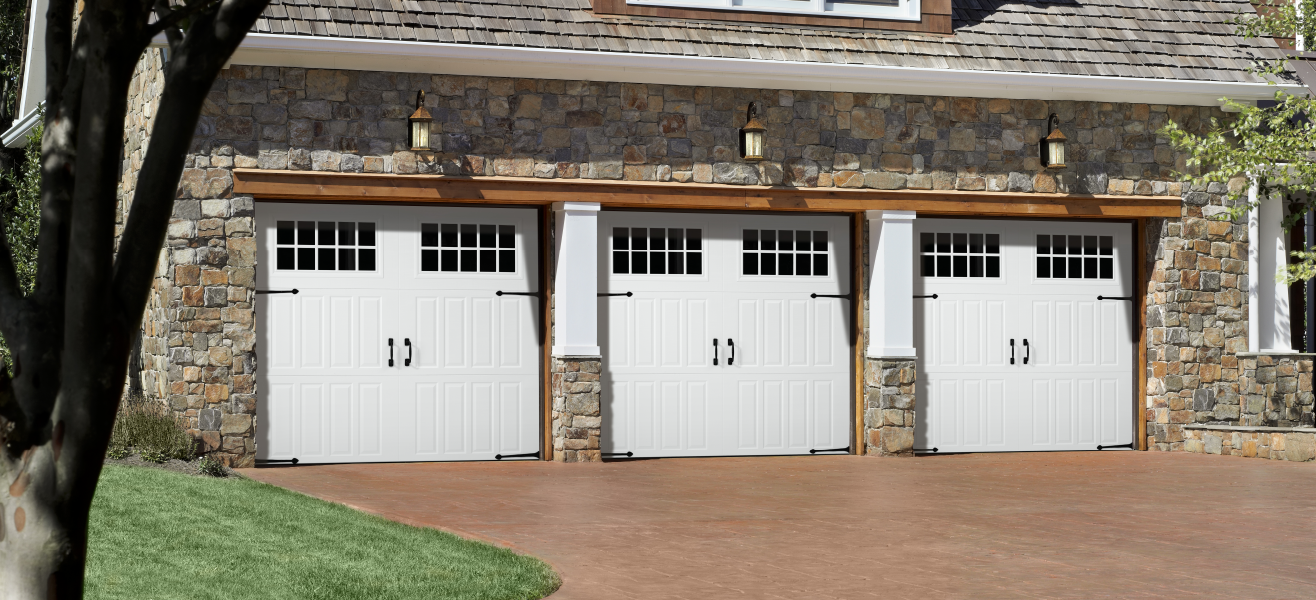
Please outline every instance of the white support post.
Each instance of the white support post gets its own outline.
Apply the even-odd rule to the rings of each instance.
[[[869,223],[870,262],[872,275],[869,285],[869,331],[867,355],[873,358],[914,358],[916,354],[913,341],[913,284],[915,259],[914,254],[913,222],[917,215],[912,211],[891,211],[871,210],[866,212]]]
[[[1288,255],[1288,243],[1282,223],[1285,213],[1284,199],[1280,197],[1260,198],[1258,186],[1254,181],[1249,190],[1249,202],[1256,205],[1248,213],[1249,261],[1248,269],[1249,295],[1249,352],[1292,352],[1290,310],[1287,284],[1277,281],[1276,276],[1285,271]]]
[[[552,204],[555,215],[554,306],[554,332],[552,350],[553,356],[601,356],[597,335],[598,329],[597,291],[598,285],[598,214],[600,207],[599,203],[560,202]]]

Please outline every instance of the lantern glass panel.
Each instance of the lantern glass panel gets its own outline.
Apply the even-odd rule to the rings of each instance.
[[[745,141],[745,158],[762,158],[763,133],[758,131],[744,131]]]
[[[1065,146],[1063,141],[1057,140],[1048,140],[1047,144],[1048,148],[1048,165],[1053,166],[1065,165]]]
[[[422,121],[414,121],[411,123],[412,131],[412,148],[429,148],[429,123]]]

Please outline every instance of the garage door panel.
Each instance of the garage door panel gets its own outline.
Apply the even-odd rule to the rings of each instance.
[[[736,363],[746,368],[767,366],[762,359],[763,355],[762,349],[761,302],[754,300],[742,300],[737,303],[736,315],[738,320],[735,339],[736,349]]]
[[[806,347],[810,347],[813,353],[813,366],[826,367],[835,367],[839,357],[837,352],[838,346],[844,348],[847,344],[842,343],[838,344],[837,335],[844,333],[844,327],[841,322],[840,307],[838,301],[825,301],[813,303],[812,335],[806,338]]]
[[[498,337],[493,307],[493,298],[474,298],[470,300],[472,307],[472,316],[470,323],[472,331],[470,340],[472,349],[471,354],[473,368],[490,368],[495,366],[493,346]]]
[[[688,433],[686,445],[689,450],[695,452],[705,452],[710,449],[709,440],[709,427],[714,418],[710,412],[710,384],[705,381],[691,381],[686,384],[687,389],[688,409],[685,414],[686,425],[685,429]]]
[[[322,457],[324,453],[324,386],[320,384],[304,384],[299,386],[298,393],[299,398],[298,409],[300,425],[300,454],[310,457]]]
[[[382,406],[383,386],[376,383],[364,383],[359,386],[359,409],[357,425],[360,437],[360,455],[364,457],[379,457],[382,451],[381,442]]]
[[[710,302],[706,299],[699,298],[686,300],[687,312],[685,354],[686,359],[683,366],[687,365],[692,367],[710,365],[711,341],[713,337],[710,332]]]
[[[326,321],[324,310],[325,299],[323,297],[309,296],[301,299],[299,308],[300,316],[299,339],[300,360],[298,366],[302,368],[322,368],[326,367],[324,338],[329,325]]]
[[[521,368],[526,367],[523,348],[535,346],[535,340],[526,335],[529,330],[526,316],[532,308],[528,306],[530,300],[508,297],[496,299],[498,314],[498,330],[496,338],[498,345],[497,368]]]
[[[330,455],[336,457],[349,456],[353,454],[353,401],[353,386],[347,382],[329,385],[329,401]]]
[[[360,309],[357,316],[358,341],[355,349],[357,353],[360,367],[365,368],[378,368],[386,366],[387,345],[382,332],[384,327],[383,318],[383,298],[376,296],[363,296],[358,299]]]

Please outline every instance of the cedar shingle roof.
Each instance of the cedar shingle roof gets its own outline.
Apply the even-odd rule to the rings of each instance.
[[[1239,82],[1261,82],[1246,70],[1252,60],[1275,58],[1282,55],[1271,40],[1245,40],[1233,36],[1229,20],[1240,11],[1252,11],[1247,0],[1196,2],[1177,0],[953,0],[953,36],[816,27],[636,17],[594,16],[587,0],[273,0],[253,31],[273,34],[344,37],[661,55],[700,56],[844,64],[893,65],[924,68]]]

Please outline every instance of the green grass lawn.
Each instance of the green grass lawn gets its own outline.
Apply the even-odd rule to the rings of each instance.
[[[556,589],[560,581],[550,567],[539,560],[435,530],[407,526],[262,483],[239,478],[217,479],[191,476],[155,469],[106,465],[91,510],[86,596],[91,599],[373,599],[539,599]]]

